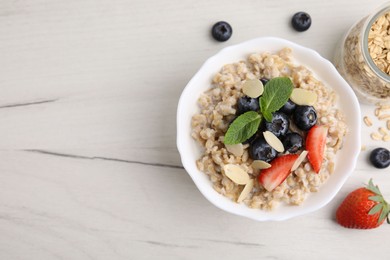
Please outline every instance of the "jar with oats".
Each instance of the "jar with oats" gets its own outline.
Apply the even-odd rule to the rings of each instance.
[[[358,22],[347,32],[335,54],[334,63],[340,73],[354,90],[358,98],[362,103],[371,104],[390,104],[390,3],[385,4],[387,5],[382,6],[369,15]]]

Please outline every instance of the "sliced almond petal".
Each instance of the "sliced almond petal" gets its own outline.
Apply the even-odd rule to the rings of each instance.
[[[290,97],[291,101],[292,101],[298,105],[307,105],[311,106],[315,104],[317,100],[317,94],[314,92],[309,90],[298,88],[294,88]]]
[[[291,169],[291,171],[295,171],[303,161],[306,157],[308,153],[309,152],[305,150],[303,151],[302,152],[294,163]]]
[[[272,165],[264,161],[260,160],[254,160],[251,165],[251,166],[254,170],[258,170],[270,168],[271,166]]]
[[[225,145],[225,146],[227,150],[228,151],[234,155],[238,157],[242,156],[244,151],[243,145],[240,142],[239,144],[229,145]]]
[[[224,166],[224,172],[227,177],[235,183],[241,185],[247,184],[250,178],[249,177],[248,173],[243,170],[240,166],[233,164],[228,164]]]
[[[263,134],[264,137],[267,143],[273,148],[277,151],[280,152],[284,152],[284,147],[282,143],[273,133],[269,131],[265,131]]]
[[[244,94],[252,98],[256,98],[263,94],[264,88],[264,87],[262,83],[259,79],[249,79],[251,80],[246,80],[244,84],[243,85],[242,90]]]
[[[239,197],[237,200],[238,203],[242,202],[249,194],[252,190],[253,189],[254,183],[253,179],[250,179],[247,184],[246,184]]]

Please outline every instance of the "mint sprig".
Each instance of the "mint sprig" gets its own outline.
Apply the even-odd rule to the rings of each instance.
[[[264,116],[267,121],[272,121],[272,113],[280,109],[288,100],[292,92],[293,88],[293,84],[291,80],[287,77],[278,77],[280,78],[275,78],[269,81],[266,85],[263,95],[259,98],[260,104],[260,108],[261,112]]]
[[[236,118],[229,127],[224,138],[224,143],[229,145],[241,143],[253,136],[257,131],[263,116],[268,121],[272,121],[272,113],[278,110],[288,101],[293,89],[293,82],[287,77],[278,77],[267,82],[263,94],[259,99],[260,107],[260,111],[249,111]]]
[[[229,145],[241,143],[247,140],[247,139],[255,134],[261,122],[261,118],[260,114],[254,111],[248,111],[235,119],[229,127],[227,131],[224,139],[224,143]]]

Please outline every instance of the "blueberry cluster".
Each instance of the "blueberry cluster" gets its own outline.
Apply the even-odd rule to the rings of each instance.
[[[298,133],[290,131],[290,124],[294,124],[304,133],[316,124],[317,120],[317,114],[314,107],[305,105],[301,106],[296,104],[289,99],[280,110],[273,113],[272,122],[265,121],[261,124],[257,133],[245,142],[250,144],[249,154],[253,160],[262,160],[268,162],[272,161],[279,153],[265,141],[262,133],[265,131],[270,131],[281,140],[285,149],[285,152],[292,153],[296,153],[304,148],[304,138]],[[248,111],[259,111],[259,98],[251,98],[247,96],[244,96],[239,98],[237,104],[237,114],[239,115]],[[268,79],[263,78],[259,79],[266,84]]]

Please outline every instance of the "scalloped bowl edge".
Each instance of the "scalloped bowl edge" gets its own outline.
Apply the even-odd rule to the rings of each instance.
[[[177,146],[183,166],[205,198],[217,207],[227,212],[259,221],[280,221],[312,212],[321,208],[332,200],[355,169],[361,145],[360,131],[361,127],[359,103],[353,91],[331,63],[315,51],[283,39],[272,37],[261,37],[222,49],[215,55],[206,60],[199,70],[192,78],[184,89],[180,97],[177,109]],[[281,205],[272,211],[266,211],[247,207],[244,203],[238,204],[225,197],[214,190],[208,176],[199,170],[196,165],[196,161],[201,154],[201,148],[191,136],[191,118],[198,111],[197,100],[201,93],[210,88],[212,76],[219,71],[223,65],[245,59],[249,54],[257,52],[273,52],[289,46],[293,51],[294,63],[298,63],[308,67],[319,80],[332,87],[343,100],[337,104],[345,114],[349,131],[345,138],[343,148],[336,156],[336,164],[335,171],[323,185],[318,192],[309,194],[305,202],[299,206]]]

